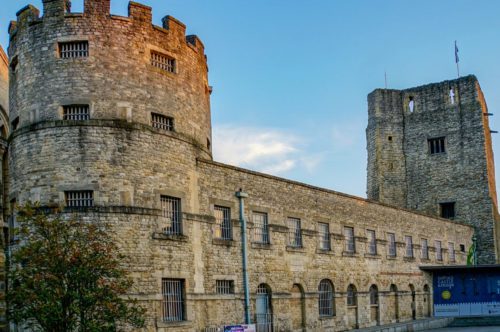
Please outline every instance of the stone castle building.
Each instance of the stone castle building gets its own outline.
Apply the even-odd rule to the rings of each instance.
[[[472,244],[474,228],[458,220],[481,226],[461,215],[472,215],[461,200],[464,191],[475,201],[486,226],[477,230],[494,233],[494,226],[487,217],[496,207],[491,148],[486,117],[477,112],[486,110],[477,82],[471,77],[406,91],[376,90],[369,97],[370,124],[368,128],[369,172],[368,200],[220,163],[212,160],[210,98],[207,63],[202,42],[197,36],[185,36],[185,25],[168,15],[159,27],[152,24],[151,8],[131,1],[128,17],[110,15],[110,0],[84,0],[84,13],[71,13],[68,0],[43,0],[43,17],[33,5],[21,9],[9,28],[9,107],[2,105],[3,189],[4,225],[15,226],[14,205],[36,200],[44,206],[64,206],[65,213],[74,213],[81,218],[111,225],[115,239],[128,259],[124,263],[135,283],[129,294],[147,308],[147,331],[208,331],[244,320],[244,294],[240,208],[236,193],[242,188],[248,195],[242,212],[247,222],[246,227],[251,320],[263,331],[336,331],[432,316],[431,276],[418,268],[422,265],[465,264],[467,250]],[[450,156],[439,155],[447,170],[461,167],[460,160],[450,155],[459,152],[471,173],[477,171],[480,181],[466,171],[475,186],[446,187],[441,197],[434,188],[443,184],[418,182],[410,190],[401,183],[434,174],[410,138],[421,134],[431,111],[449,118],[462,132],[446,131],[444,127],[430,133],[429,139],[445,137],[443,145]],[[437,217],[432,204],[456,202],[456,220]],[[445,106],[448,86],[453,86],[460,109]],[[484,259],[494,259],[494,241],[485,246]],[[405,97],[414,96],[413,114],[406,114]],[[0,75],[0,104],[3,94],[6,78]],[[476,148],[454,141],[477,140]],[[409,168],[408,163],[421,163],[423,168]],[[436,176],[446,176],[441,170],[436,170]],[[484,234],[484,241],[495,235]]]
[[[459,220],[473,226],[478,242],[478,263],[497,263],[499,246],[497,235],[499,222],[491,136],[488,120],[489,115],[484,97],[478,82],[473,75],[459,79],[405,90],[376,90],[369,95],[369,122],[367,130],[368,170],[367,194],[368,198],[392,205],[446,218]]]

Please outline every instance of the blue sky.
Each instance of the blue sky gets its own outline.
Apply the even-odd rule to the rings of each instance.
[[[500,105],[500,41],[498,33],[500,29],[500,0],[421,0],[417,1],[383,0],[251,0],[145,0],[138,1],[153,7],[154,22],[159,25],[164,15],[172,15],[185,23],[189,34],[197,34],[204,42],[209,62],[210,83],[215,88],[212,97],[212,113],[214,129],[214,153],[217,160],[364,197],[366,189],[366,153],[365,130],[367,122],[367,108],[366,95],[375,88],[384,87],[384,70],[387,74],[389,88],[401,89],[457,77],[453,49],[454,40],[459,40],[461,75],[474,74],[478,77],[491,112],[495,114]],[[7,46],[7,25],[18,10],[29,2],[22,0],[0,0],[0,44]],[[126,15],[128,1],[112,0],[112,14]],[[500,177],[500,141],[497,133],[493,138],[497,169],[496,174]],[[490,125],[493,130],[500,130],[499,113],[492,117]],[[82,0],[73,2],[73,11],[82,11]],[[42,9],[41,0],[32,0],[32,4]]]

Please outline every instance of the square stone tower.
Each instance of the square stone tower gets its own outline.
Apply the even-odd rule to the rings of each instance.
[[[479,84],[475,76],[468,76],[453,80],[402,90],[377,89],[368,95],[368,105],[369,119],[367,130],[368,168],[367,185],[367,198],[388,204],[466,223],[474,226],[478,244],[478,263],[496,263],[498,259],[499,242],[496,235],[499,223],[491,134],[488,121],[489,115],[485,100]]]

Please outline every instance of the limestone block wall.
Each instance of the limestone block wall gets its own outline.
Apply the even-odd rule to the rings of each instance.
[[[390,290],[392,284],[398,288],[398,320],[408,320],[412,317],[410,284],[414,286],[416,301],[416,316],[422,317],[430,312],[428,305],[430,298],[424,296],[424,286],[431,287],[430,278],[419,270],[418,266],[426,264],[465,264],[466,254],[458,249],[461,243],[466,249],[471,243],[472,229],[451,221],[433,218],[353,197],[208,161],[198,160],[200,195],[200,213],[210,215],[215,204],[230,207],[233,218],[237,218],[238,206],[234,193],[241,187],[249,194],[246,204],[245,214],[249,222],[249,234],[250,290],[254,295],[259,284],[266,283],[272,290],[275,321],[295,329],[291,313],[298,311],[292,307],[294,285],[299,285],[305,292],[306,320],[307,327],[315,327],[333,331],[353,327],[357,320],[358,326],[368,326],[376,324],[369,301],[368,291],[371,285],[376,285],[380,293],[380,321],[387,323],[395,320],[394,295]],[[236,277],[241,286],[240,263],[241,265],[238,224],[234,222],[233,242],[221,243],[215,239],[203,246],[203,263],[205,291],[213,287],[213,279],[223,276]],[[335,287],[337,315],[327,319],[319,317],[317,293],[319,282],[323,279],[330,279]],[[255,211],[268,213],[270,232],[270,245],[263,245],[252,240],[253,230],[252,215]],[[301,218],[303,246],[299,248],[287,246],[289,234],[286,222],[287,217]],[[439,239],[447,249],[448,242],[454,242],[456,249],[456,262],[451,261],[446,253],[443,262],[437,261],[433,242]],[[332,251],[319,250],[318,222],[329,223]],[[356,243],[356,254],[348,254],[345,249],[344,226],[354,227]],[[346,291],[349,284],[355,285],[359,295],[358,308],[346,307]],[[378,255],[370,255],[368,251],[367,230],[376,230]],[[387,233],[396,233],[397,258],[388,257]],[[405,236],[413,236],[414,258],[405,257]],[[421,258],[420,240],[426,238],[429,244],[429,260]],[[205,319],[215,325],[223,323],[223,319],[214,313]]]
[[[493,263],[497,260],[496,230],[497,200],[496,195],[493,157],[487,107],[477,79],[473,75],[458,79],[399,91],[395,90],[376,90],[369,95],[369,124],[367,130],[368,154],[368,197],[389,204],[423,212],[430,215],[440,215],[440,203],[455,202],[455,219],[466,222],[476,227],[476,234],[478,238],[480,263]],[[430,154],[428,139],[444,137],[446,153]],[[409,106],[410,100],[413,100],[413,112]],[[453,102],[450,96],[450,89],[454,93]]]
[[[211,129],[207,67],[203,43],[195,36],[185,36],[186,26],[171,16],[164,17],[162,27],[152,25],[151,8],[134,2],[129,3],[129,17],[110,16],[109,1],[97,0],[85,0],[85,13],[67,13],[65,8],[66,0],[45,0],[44,5],[44,16],[40,18],[38,9],[28,5],[18,13],[18,20],[11,23],[9,57],[17,64],[11,74],[12,87],[10,91],[11,121],[19,117],[19,127],[43,121],[62,119],[63,105],[78,104],[90,105],[90,119],[118,119],[145,124],[151,124],[151,112],[173,117],[175,130],[190,139],[210,153]],[[79,41],[88,43],[88,56],[73,58],[61,58],[61,43]],[[151,55],[155,52],[175,61],[173,73],[151,65]]]

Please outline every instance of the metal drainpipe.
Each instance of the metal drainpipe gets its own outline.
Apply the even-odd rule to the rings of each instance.
[[[248,194],[242,191],[241,187],[240,190],[236,192],[236,196],[239,200],[239,216],[241,229],[242,249],[243,278],[244,296],[245,324],[251,324],[250,313],[250,305],[249,286],[248,281],[247,258],[247,226],[246,221],[244,215],[244,198],[248,198]]]

